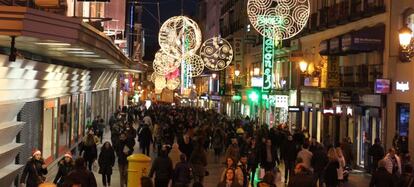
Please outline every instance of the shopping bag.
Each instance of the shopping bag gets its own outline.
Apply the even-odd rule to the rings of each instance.
[[[99,170],[99,166],[96,160],[93,162],[92,168],[93,172],[98,172]]]

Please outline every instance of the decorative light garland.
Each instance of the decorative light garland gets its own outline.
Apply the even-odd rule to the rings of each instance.
[[[200,56],[195,54],[191,55],[189,55],[184,58],[184,60],[187,64],[187,69],[188,67],[187,74],[188,76],[193,77],[200,76],[204,69],[204,63]]]
[[[166,87],[170,90],[174,90],[179,87],[181,82],[179,78],[175,78],[173,79],[167,80]]]
[[[200,55],[205,64],[206,67],[211,70],[215,71],[219,71],[224,69],[232,62],[233,56],[233,50],[229,42],[226,40],[222,38],[217,37],[213,37],[205,41],[201,47],[200,51]]]
[[[309,0],[248,0],[247,7],[247,11],[249,19],[254,28],[261,34],[266,37],[275,39],[276,36],[279,40],[283,40],[291,38],[299,33],[303,29],[307,22],[310,14],[310,7]]]

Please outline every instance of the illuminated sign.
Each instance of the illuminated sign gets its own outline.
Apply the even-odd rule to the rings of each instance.
[[[352,116],[353,114],[353,109],[351,107],[347,107],[347,111],[346,109],[347,113],[346,111],[347,115]]]
[[[336,106],[336,114],[342,114],[342,107],[340,106]]]
[[[271,88],[272,90],[273,82],[273,71],[274,51],[274,40],[270,38],[264,37],[263,38],[263,53],[262,57],[263,63],[262,61],[263,67],[263,85],[262,90],[267,91],[269,91]]]
[[[334,114],[334,110],[332,109],[324,109],[323,112],[323,114]]]
[[[267,15],[260,15],[259,17],[258,15],[258,19],[257,21],[258,25],[265,27],[266,26],[274,27],[276,25],[282,25],[283,23],[283,19],[280,18],[282,17]]]
[[[263,85],[263,78],[261,77],[252,77],[251,80],[251,87],[262,87]]]
[[[288,107],[288,112],[300,112],[301,110],[301,108],[300,107],[296,107],[292,106],[293,107]]]
[[[397,81],[396,84],[396,90],[404,92],[409,90],[409,84],[408,80],[407,82],[401,82]]]

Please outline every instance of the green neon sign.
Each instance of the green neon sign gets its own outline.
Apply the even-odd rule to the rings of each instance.
[[[283,24],[283,19],[281,17],[269,15],[259,15],[257,21],[258,25],[262,27],[266,27],[268,26],[272,27],[277,26],[282,26]]]
[[[273,71],[274,51],[274,39],[265,37],[263,37],[263,52],[262,56],[263,76],[263,85],[262,90],[265,91],[269,91],[272,89],[273,85]]]

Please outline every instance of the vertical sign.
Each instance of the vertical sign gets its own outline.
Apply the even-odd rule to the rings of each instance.
[[[340,75],[339,58],[336,56],[329,56],[328,61],[327,81],[327,87],[339,87],[340,85],[340,80],[339,73]]]
[[[226,69],[222,70],[221,70],[219,74],[219,95],[225,95],[226,89]]]
[[[242,63],[243,59],[243,47],[242,38],[238,37],[237,37],[233,39],[234,43],[234,62],[237,68],[237,65]]]
[[[263,75],[263,85],[262,90],[265,91],[269,91],[272,89],[273,85],[273,71],[274,51],[274,39],[263,37],[263,53],[262,57]]]

